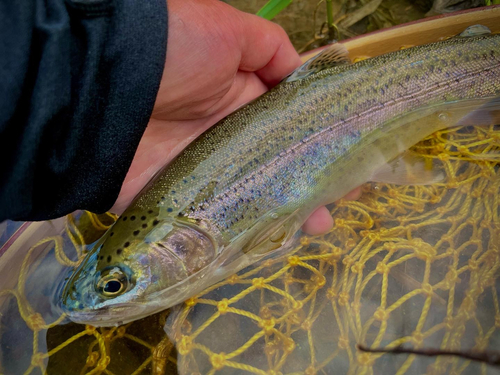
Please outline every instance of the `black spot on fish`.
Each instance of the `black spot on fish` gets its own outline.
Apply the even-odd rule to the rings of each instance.
[[[147,228],[147,224],[145,222],[143,225],[142,223],[142,228]]]
[[[138,230],[137,230],[133,232],[133,235],[136,236],[141,232]]]
[[[135,216],[131,216],[130,219],[132,221],[133,221],[137,218]]]
[[[111,238],[114,234],[114,232],[111,232],[110,235]]]
[[[102,260],[104,259],[104,256],[100,256],[99,259]]]
[[[146,216],[141,216],[141,220],[144,220],[142,221],[146,220]]]
[[[111,255],[108,255],[107,260],[108,263],[110,263],[112,259]]]
[[[151,214],[153,213],[153,210],[148,210],[148,213]]]
[[[122,253],[122,249],[117,249],[116,251],[117,255],[120,255]]]
[[[153,222],[153,226],[156,226],[159,222],[160,221],[155,219]]]
[[[130,242],[125,242],[124,246],[125,248],[129,246],[130,244]]]
[[[176,194],[176,191],[172,190],[171,192],[172,194]]]
[[[165,197],[163,196],[162,195],[161,200],[165,200]]]

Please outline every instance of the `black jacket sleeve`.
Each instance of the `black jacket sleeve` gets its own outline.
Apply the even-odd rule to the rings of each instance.
[[[166,0],[16,0],[0,2],[0,220],[43,220],[58,217],[78,209],[102,212],[110,208],[116,199],[152,110],[164,67],[167,35],[167,17]]]

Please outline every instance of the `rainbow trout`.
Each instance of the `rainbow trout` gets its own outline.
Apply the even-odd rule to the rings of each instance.
[[[317,207],[337,200],[356,187],[368,181],[382,181],[402,184],[429,183],[443,178],[438,172],[424,168],[422,162],[400,154],[423,138],[440,129],[465,123],[468,113],[475,111],[475,121],[491,122],[489,115],[500,108],[500,35],[482,34],[485,28],[467,30],[473,36],[462,36],[435,43],[402,50],[351,64],[344,47],[338,43],[307,62],[270,91],[225,118],[194,141],[153,179],[89,253],[65,284],[59,303],[73,321],[105,326],[129,322],[178,304],[225,277],[270,254],[284,254],[305,220]]]

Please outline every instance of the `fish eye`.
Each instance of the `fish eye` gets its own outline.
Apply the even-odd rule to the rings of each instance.
[[[116,279],[112,279],[112,280],[107,281],[103,289],[104,293],[109,294],[115,294],[120,292],[123,287],[123,285],[121,281]]]
[[[126,291],[128,287],[128,280],[126,276],[122,271],[117,268],[112,269],[103,273],[97,284],[97,288],[98,292],[106,297],[114,297],[119,295]]]

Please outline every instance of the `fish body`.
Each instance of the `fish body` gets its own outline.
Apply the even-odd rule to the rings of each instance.
[[[215,282],[270,253],[284,250],[305,220],[317,207],[337,200],[354,188],[376,178],[374,171],[382,171],[397,182],[401,174],[395,169],[386,168],[388,162],[434,131],[454,125],[470,111],[479,108],[497,107],[500,90],[500,34],[458,38],[403,50],[351,64],[332,63],[326,58],[321,58],[300,69],[270,91],[222,120],[199,137],[152,180],[88,255],[66,284],[61,301],[62,309],[75,321],[97,325],[114,325],[134,320],[172,306],[198,293]]]

